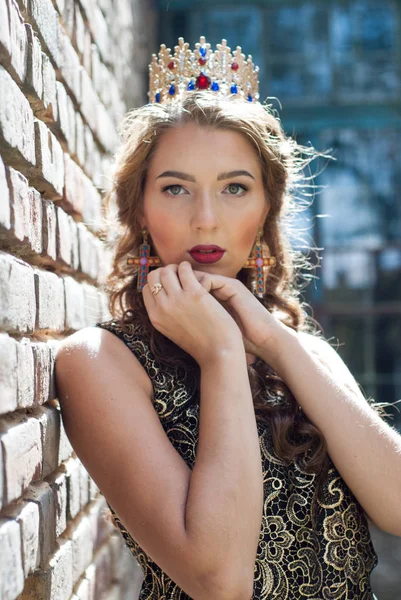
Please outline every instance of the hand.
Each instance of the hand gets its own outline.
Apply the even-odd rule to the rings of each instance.
[[[200,364],[213,360],[223,351],[235,348],[242,348],[241,333],[235,321],[231,316],[207,290],[199,283],[189,262],[185,261],[178,265],[172,264],[151,271],[148,276],[148,282],[143,289],[143,298],[150,320],[155,328],[191,355]],[[156,283],[162,283],[163,289],[154,296],[149,289]]]
[[[194,274],[202,286],[216,298],[232,316],[239,327],[243,338],[244,347],[246,352],[268,360],[269,364],[274,365],[277,359],[278,353],[277,343],[281,332],[290,330],[275,317],[261,304],[250,290],[239,280],[220,275],[194,270]]]

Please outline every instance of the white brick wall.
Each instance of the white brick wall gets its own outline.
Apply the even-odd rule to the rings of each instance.
[[[128,108],[146,102],[147,62],[154,49],[154,12],[148,0],[107,0],[0,0],[0,447],[0,599],[41,600],[136,599],[141,584],[141,571],[116,531],[104,518],[105,500],[72,449],[61,421],[54,379],[54,361],[60,339],[74,331],[109,317],[103,285],[110,265],[110,252],[103,243],[103,188],[118,140],[115,128]]]

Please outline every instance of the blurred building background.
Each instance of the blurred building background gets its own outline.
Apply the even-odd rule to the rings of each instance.
[[[203,0],[197,3],[186,0],[158,0],[159,41],[172,49],[181,35],[193,46],[203,34],[213,47],[225,37],[233,50],[239,44],[260,68],[260,100],[276,97],[269,101],[279,112],[285,131],[305,145],[311,144],[320,151],[332,149],[330,153],[337,160],[314,162],[311,167],[312,172],[324,171],[314,180],[317,187],[312,207],[300,214],[297,227],[303,234],[304,244],[293,241],[298,248],[314,245],[321,248],[317,276],[304,291],[304,299],[310,303],[315,317],[323,327],[326,338],[339,341],[338,351],[367,395],[381,402],[394,402],[401,398],[401,48],[401,3],[396,0],[319,0],[309,1],[287,0]],[[401,600],[401,539],[378,532],[372,527],[379,563],[372,580],[379,600]],[[401,430],[401,413],[394,408],[387,411],[394,415],[390,422]]]

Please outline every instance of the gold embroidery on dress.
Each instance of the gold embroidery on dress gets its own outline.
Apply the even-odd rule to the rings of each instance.
[[[370,582],[370,573],[378,561],[372,545],[366,519],[362,509],[334,466],[329,470],[328,477],[314,503],[317,476],[304,472],[300,464],[286,465],[275,453],[269,426],[258,423],[258,431],[263,467],[264,503],[259,542],[255,562],[253,600],[374,600]],[[199,400],[195,378],[180,367],[161,366],[153,356],[143,333],[131,326],[129,333],[124,333],[117,320],[96,324],[111,331],[122,339],[143,365],[153,384],[153,404],[169,440],[192,469],[194,465],[199,431]],[[128,547],[141,566],[145,578],[138,600],[192,600],[189,596],[162,571],[140,547],[127,530],[109,504],[115,522]]]

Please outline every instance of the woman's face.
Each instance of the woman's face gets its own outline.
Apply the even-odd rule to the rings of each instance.
[[[257,233],[263,224],[269,209],[264,194],[261,170],[256,149],[239,133],[187,124],[179,128],[168,130],[160,139],[153,155],[145,183],[142,225],[148,229],[155,249],[163,264],[178,264],[185,260],[189,261],[194,269],[234,277],[239,272],[250,253]],[[226,250],[218,262],[208,263],[202,262],[203,255],[191,255],[190,250],[197,245],[216,245]]]

